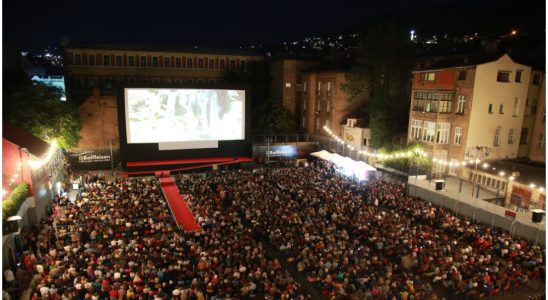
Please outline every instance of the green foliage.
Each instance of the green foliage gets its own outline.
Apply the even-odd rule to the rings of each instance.
[[[428,174],[431,167],[431,159],[422,155],[424,147],[421,143],[413,143],[408,145],[400,145],[390,144],[390,145],[379,149],[378,152],[384,154],[405,154],[409,153],[412,155],[402,155],[398,157],[394,157],[389,159],[381,159],[380,163],[386,166],[406,173],[410,172],[414,175],[414,171],[411,171],[412,168],[419,169],[421,174]]]
[[[414,58],[413,49],[407,35],[407,28],[393,19],[380,22],[363,34],[357,49],[355,66],[347,77],[347,82],[342,88],[349,94],[351,99],[357,101],[366,99],[366,105],[361,109],[365,114],[370,116],[371,142],[373,147],[378,148],[390,144],[393,136],[398,132],[407,129],[410,94],[411,72]]]
[[[15,215],[18,211],[25,200],[29,195],[30,188],[29,183],[23,182],[14,189],[7,199],[3,199],[2,204],[2,215],[3,229],[7,228],[6,223],[7,218]]]
[[[61,147],[69,149],[77,146],[80,139],[79,133],[81,126],[81,121],[77,107],[73,103],[61,101],[62,91],[58,88],[36,83],[33,83],[29,80],[15,79],[11,78],[5,81],[13,84],[4,90],[4,117],[9,121],[22,128],[27,130],[36,136],[46,141],[56,138]]]
[[[254,124],[253,129],[254,133],[273,134],[279,134],[295,132],[295,121],[293,114],[287,109],[282,106],[279,102],[269,99],[267,102],[262,104],[253,111],[253,115],[252,124]]]

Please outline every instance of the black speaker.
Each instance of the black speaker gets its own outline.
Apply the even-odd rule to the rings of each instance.
[[[435,181],[435,189],[438,190],[443,190],[444,185],[444,181],[442,180],[437,180],[439,181]]]
[[[19,224],[18,220],[9,220],[8,219],[7,224],[8,233],[13,233],[18,232],[19,228]]]
[[[542,221],[542,220],[544,212],[540,210],[532,210],[532,222],[537,223],[543,222]]]

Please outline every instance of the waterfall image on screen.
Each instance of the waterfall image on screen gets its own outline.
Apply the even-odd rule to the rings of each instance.
[[[245,90],[205,89],[171,89],[149,88],[125,88],[126,121],[127,143],[159,143],[166,142],[240,140],[244,139],[245,127]]]

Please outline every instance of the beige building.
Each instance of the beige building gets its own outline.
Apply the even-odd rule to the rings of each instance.
[[[531,77],[531,67],[514,62],[507,54],[495,59],[482,60],[478,57],[473,60],[466,57],[461,61],[449,60],[436,62],[430,66],[413,72],[412,94],[408,135],[408,142],[419,140],[426,145],[428,152],[433,153],[434,158],[449,162],[449,165],[435,164],[432,172],[439,174],[446,172],[455,175],[460,170],[455,162],[478,157],[492,159],[517,158],[518,154],[520,135],[523,122]]]
[[[533,129],[530,145],[529,158],[534,161],[539,162],[545,163],[546,155],[545,138],[546,140],[546,93],[545,89],[546,87],[546,83],[545,78],[542,78],[542,83],[541,81],[540,86],[538,101],[536,103],[536,108],[530,110],[535,111],[535,113],[531,116],[534,116],[534,123],[532,127]],[[533,85],[539,83],[534,77],[533,79]],[[534,74],[534,76],[543,77],[544,74]]]
[[[359,150],[367,150],[370,144],[371,139],[371,135],[370,130],[368,127],[369,124],[364,119],[352,118],[347,118],[344,123],[342,127],[342,133],[341,137],[346,143],[354,147]]]
[[[301,122],[300,126],[306,133],[328,135],[323,129],[324,125],[331,129],[334,134],[341,136],[342,132],[342,125],[347,115],[359,108],[363,102],[354,101],[349,101],[349,96],[341,87],[346,81],[346,72],[335,70],[324,70],[322,71],[308,71],[303,75],[302,90]]]
[[[98,88],[94,90],[95,94],[87,98],[79,107],[79,111],[81,116],[82,124],[80,132],[81,139],[77,148],[71,150],[105,149],[109,149],[112,142],[112,148],[119,149],[119,143],[118,115],[117,104],[116,96],[100,96]]]

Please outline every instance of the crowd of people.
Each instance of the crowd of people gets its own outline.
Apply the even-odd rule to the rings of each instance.
[[[56,199],[52,217],[46,219],[39,233],[25,235],[23,242],[24,253],[20,277],[28,282],[31,273],[38,275],[31,299],[303,299],[311,297],[284,265],[291,264],[303,275],[308,284],[327,299],[425,299],[439,291],[459,297],[475,298],[514,291],[531,280],[545,280],[545,250],[539,246],[511,237],[507,232],[459,217],[428,202],[406,196],[406,186],[373,179],[360,183],[341,176],[327,163],[317,162],[297,167],[290,162],[282,167],[218,171],[200,174],[178,174],[175,181],[201,228],[200,232],[184,232],[174,223],[156,178],[119,178],[112,182],[101,180],[87,182],[74,203],[64,198]],[[268,248],[273,248],[287,260],[281,261]]]

